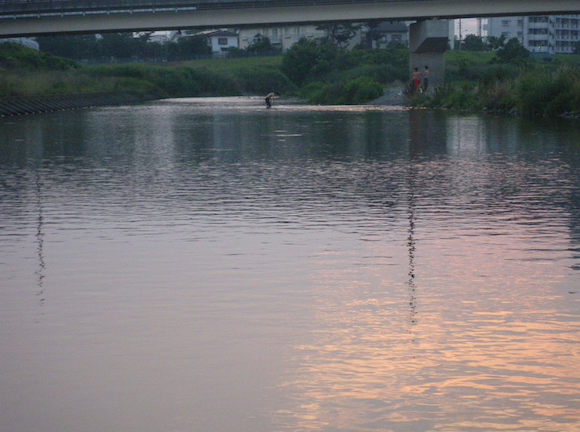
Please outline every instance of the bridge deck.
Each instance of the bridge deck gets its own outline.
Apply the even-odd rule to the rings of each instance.
[[[326,6],[352,4],[385,3],[393,3],[398,2],[402,0],[240,0],[172,0],[168,1],[160,0],[0,0],[0,18],[27,18],[31,16],[72,15],[84,15],[122,13],[143,13],[172,12],[200,10],[239,9],[258,8],[291,7]],[[404,0],[408,1],[419,1],[417,0]]]
[[[0,0],[0,37],[14,37],[72,33],[93,33],[117,31],[142,31],[198,28],[253,27],[280,25],[316,24],[331,21],[366,22],[376,20],[415,21],[435,18],[446,19],[473,17],[527,15],[572,14],[580,12],[580,0],[354,0]]]

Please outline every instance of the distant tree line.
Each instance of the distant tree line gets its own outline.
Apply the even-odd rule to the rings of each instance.
[[[461,41],[455,40],[456,48],[467,51],[486,52],[493,51],[497,51],[509,45],[508,50],[522,44],[515,38],[508,40],[505,36],[495,37],[492,36],[485,39],[482,37],[471,34],[469,34]],[[580,40],[574,44],[573,54],[580,54]]]
[[[151,60],[183,60],[211,54],[211,50],[205,38],[192,35],[187,35],[171,42],[162,43],[151,41],[151,33],[147,32],[136,36],[132,33],[108,33],[100,35],[74,35],[46,36],[37,38],[41,51],[50,54],[75,60],[90,60],[125,61],[134,59]]]
[[[530,58],[531,54],[520,42],[517,38],[512,38],[508,40],[504,35],[497,37],[492,36],[485,38],[471,34],[469,34],[461,41],[456,40],[456,48],[463,51],[484,52],[494,52],[496,56],[495,62],[500,63],[505,63],[522,61],[526,61]]]
[[[183,35],[174,41],[170,41],[163,43],[152,40],[152,32],[144,32],[139,34],[129,33],[108,33],[97,35],[61,35],[37,37],[41,52],[78,61],[91,60],[111,62],[135,60],[156,61],[166,61],[187,60],[211,55],[211,49],[205,36],[190,35],[185,30]],[[333,22],[317,26],[317,30],[323,30],[326,36],[316,42],[322,45],[331,45],[341,49],[346,48],[357,33],[364,26],[340,22]],[[271,55],[282,55],[282,48],[278,45],[272,44],[269,38],[261,34],[257,33],[246,49],[232,48],[228,50],[229,57],[237,57]],[[371,48],[373,40],[379,40],[383,35],[376,27],[376,23],[366,23],[368,30],[366,44],[360,44],[355,48]],[[391,48],[403,48],[404,46],[397,44],[392,44]]]

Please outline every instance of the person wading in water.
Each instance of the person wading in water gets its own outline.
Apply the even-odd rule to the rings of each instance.
[[[271,108],[272,106],[272,102],[275,97],[279,96],[278,93],[274,92],[270,92],[266,97],[265,100],[267,108]]]

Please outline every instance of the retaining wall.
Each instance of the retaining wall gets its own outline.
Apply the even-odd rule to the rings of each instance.
[[[123,92],[105,92],[101,93],[59,95],[24,97],[8,97],[0,98],[0,116],[9,116],[65,110],[75,109],[99,106],[110,106],[140,103],[145,101],[161,99],[160,96],[152,94],[138,94]]]

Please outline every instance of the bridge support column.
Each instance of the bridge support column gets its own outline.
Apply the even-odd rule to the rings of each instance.
[[[429,88],[432,89],[444,82],[445,60],[445,53],[448,44],[449,24],[449,20],[438,20],[433,20],[419,21],[410,25],[409,48],[410,46],[410,76],[415,68],[419,68],[423,72],[424,66],[428,66],[430,71],[429,78]]]

